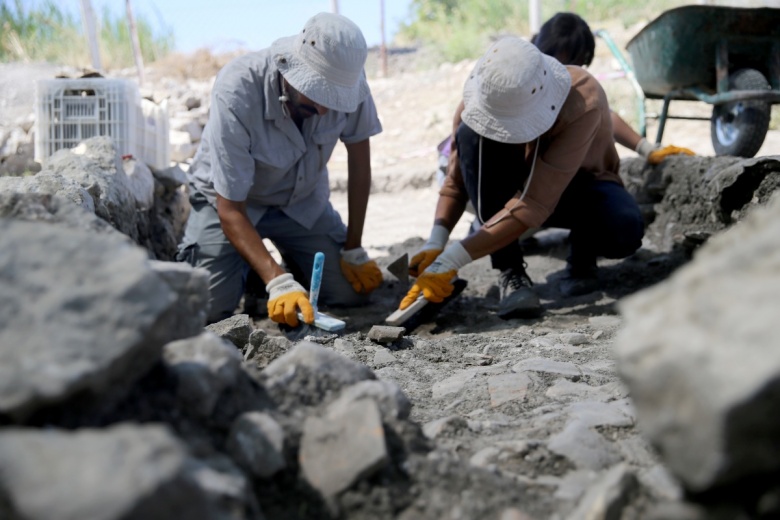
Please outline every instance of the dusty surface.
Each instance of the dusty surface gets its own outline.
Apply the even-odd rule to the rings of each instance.
[[[358,310],[324,309],[348,323],[344,336],[321,340],[325,345],[373,368],[379,378],[396,382],[413,402],[411,418],[422,425],[434,448],[427,459],[435,464],[409,469],[434,492],[424,496],[412,493],[415,505],[402,517],[382,503],[379,494],[372,505],[356,491],[349,518],[523,518],[507,515],[505,507],[519,507],[534,518],[566,518],[605,470],[624,462],[642,485],[621,490],[630,498],[621,518],[645,518],[658,503],[677,500],[682,492],[641,436],[630,399],[617,374],[612,345],[622,321],[616,307],[621,298],[663,280],[687,259],[679,250],[668,251],[649,241],[634,255],[622,261],[600,261],[601,290],[575,298],[562,298],[557,286],[567,252],[566,231],[547,230],[527,250],[528,270],[546,310],[538,320],[501,320],[494,314],[498,303],[497,274],[484,257],[463,268],[458,275],[469,283],[462,295],[444,307],[435,319],[419,326],[403,339],[384,346],[365,339],[372,325],[380,324],[395,308],[409,287],[385,271],[385,284],[373,294],[371,304]],[[383,268],[403,253],[414,253],[430,230],[437,193],[434,180],[437,163],[436,145],[449,132],[452,113],[459,100],[462,84],[474,63],[466,62],[419,71],[399,63],[388,78],[369,77],[385,132],[372,140],[374,191],[369,206],[363,243]],[[670,121],[664,142],[688,147],[705,156],[713,155],[707,122]],[[346,218],[346,154],[340,146],[331,161],[332,201]],[[220,61],[196,58],[192,63],[179,62],[171,77],[211,75]],[[618,80],[605,84],[616,109],[630,115],[633,105],[629,87]],[[780,131],[772,129],[758,155],[780,155]],[[594,73],[612,72],[612,61],[600,41]],[[282,335],[273,323],[259,315],[254,324],[272,335]],[[452,234],[453,240],[465,236],[472,217],[466,214]],[[708,116],[711,107],[690,103],[681,107],[685,112]],[[621,157],[632,158],[634,153],[620,148]],[[775,184],[761,187],[769,192],[777,188]]]

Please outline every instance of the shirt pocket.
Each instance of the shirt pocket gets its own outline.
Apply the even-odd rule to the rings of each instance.
[[[342,125],[321,129],[312,133],[311,139],[317,149],[318,168],[317,171],[321,171],[327,164],[339,140],[342,130]]]
[[[267,186],[272,186],[283,181],[284,177],[292,170],[303,154],[292,146],[267,145],[259,148],[257,151],[250,152],[254,161],[255,185],[259,179],[262,185]]]

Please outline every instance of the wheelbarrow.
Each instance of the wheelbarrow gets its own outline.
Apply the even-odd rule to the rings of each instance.
[[[739,8],[704,5],[689,5],[665,11],[633,37],[626,46],[634,66],[633,70],[606,32],[596,30],[596,35],[602,38],[623,67],[637,94],[640,134],[646,137],[647,118],[658,118],[657,143],[661,143],[667,119],[710,120],[712,146],[717,155],[753,157],[762,145],[769,127],[772,104],[780,103],[780,9],[766,8]],[[673,115],[668,112],[672,100],[697,100],[713,105],[711,118]],[[663,99],[661,114],[646,114],[645,99]]]

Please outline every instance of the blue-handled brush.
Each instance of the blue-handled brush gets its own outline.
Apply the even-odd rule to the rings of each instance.
[[[321,252],[317,252],[314,257],[314,261],[312,271],[312,275],[309,293],[309,300],[315,314],[314,326],[324,330],[333,332],[344,329],[346,325],[344,321],[338,319],[320,312],[317,307],[319,294],[321,286],[325,255]],[[304,320],[302,315],[299,311],[298,316],[299,320]]]

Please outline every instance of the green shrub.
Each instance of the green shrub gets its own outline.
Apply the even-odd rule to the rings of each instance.
[[[91,56],[81,20],[59,7],[51,0],[46,0],[33,7],[23,0],[0,0],[0,61],[45,61],[78,67],[90,67]],[[114,15],[107,8],[103,13],[99,25],[99,44],[102,66],[107,69],[128,67],[134,64],[133,54],[128,25],[123,10],[121,15]],[[143,58],[145,62],[152,62],[170,53],[174,44],[173,34],[169,29],[160,34],[155,34],[150,24],[142,17],[136,17],[136,24]]]

